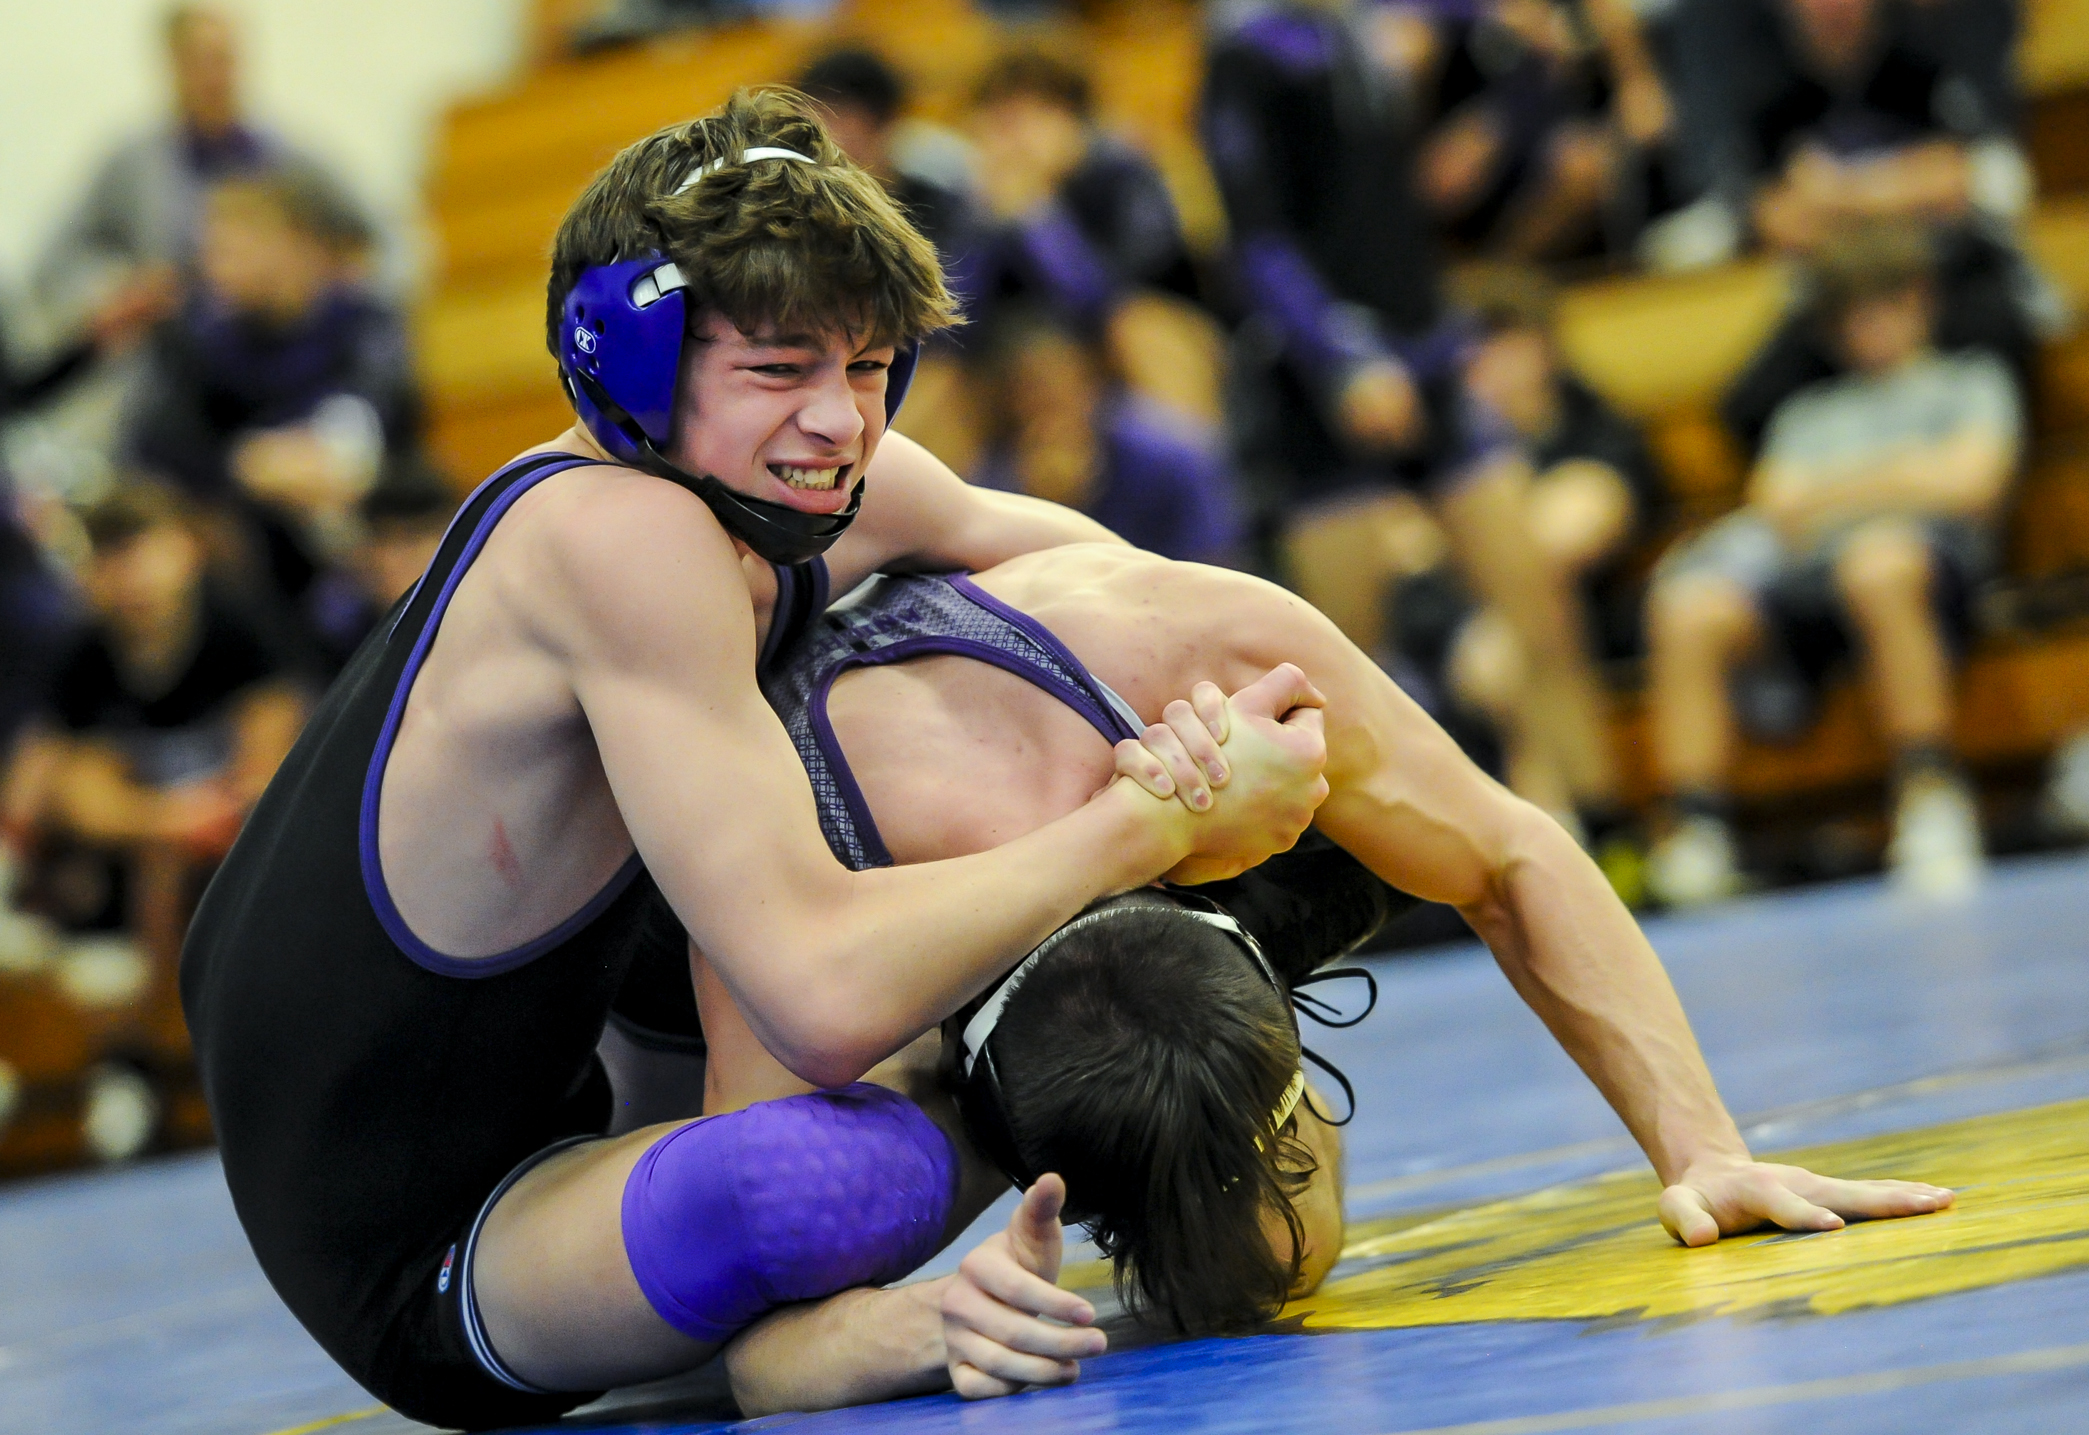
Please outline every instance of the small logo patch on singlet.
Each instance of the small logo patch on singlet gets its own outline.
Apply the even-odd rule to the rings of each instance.
[[[446,1294],[450,1286],[457,1249],[454,1244],[448,1249],[440,1268],[437,1281],[438,1294]]]

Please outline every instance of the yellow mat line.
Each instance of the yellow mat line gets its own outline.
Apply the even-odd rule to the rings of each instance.
[[[1826,1399],[1888,1393],[1929,1384],[1997,1376],[2046,1373],[2089,1365],[2089,1343],[1984,1358],[1764,1387],[1628,1403],[1568,1412],[1493,1420],[1404,1431],[1398,1435],[1541,1435],[1626,1422],[1695,1416]]]
[[[367,1419],[387,1412],[388,1408],[382,1404],[271,1432],[268,1435],[310,1435],[315,1432]]]

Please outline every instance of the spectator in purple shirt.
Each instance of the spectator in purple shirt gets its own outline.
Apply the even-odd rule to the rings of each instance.
[[[1433,219],[1415,189],[1413,116],[1399,101],[1398,68],[1378,6],[1281,0],[1238,7],[1214,36],[1202,105],[1206,148],[1231,224],[1233,271],[1248,319],[1238,337],[1229,415],[1252,478],[1274,496],[1287,579],[1366,652],[1382,648],[1384,595],[1393,576],[1386,523],[1417,495],[1437,513],[1473,591],[1508,623],[1529,663],[1531,703],[1558,749],[1574,798],[1591,816],[1614,806],[1616,781],[1597,683],[1566,576],[1537,551],[1524,516],[1530,465],[1513,427],[1466,381],[1477,335],[1442,303]]]
[[[182,312],[153,334],[144,384],[129,422],[128,451],[136,466],[176,486],[207,513],[239,554],[237,576],[246,595],[286,613],[300,604],[314,576],[344,549],[353,532],[353,510],[387,461],[410,456],[417,437],[418,408],[404,332],[397,315],[354,280],[353,258],[367,234],[315,178],[295,169],[221,183],[207,199],[200,285]]]
[[[115,148],[96,170],[81,201],[47,249],[33,277],[39,317],[58,343],[68,343],[114,308],[168,308],[171,294],[191,277],[201,242],[206,194],[219,181],[262,174],[290,164],[323,176],[318,163],[248,122],[243,112],[239,84],[237,26],[215,5],[183,3],[168,10],[164,32],[175,104],[172,123],[138,135]],[[324,179],[337,206],[354,209],[344,190],[330,179]]]
[[[983,485],[1031,494],[1079,509],[1136,545],[1172,559],[1220,564],[1236,562],[1242,537],[1241,514],[1222,456],[1197,429],[1164,407],[1111,383],[1097,348],[1063,319],[1033,307],[1011,307],[996,319],[990,363],[1000,439],[973,476]]]

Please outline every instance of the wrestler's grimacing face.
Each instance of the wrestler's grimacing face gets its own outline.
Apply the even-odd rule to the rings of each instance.
[[[693,328],[684,349],[670,457],[688,471],[713,476],[740,493],[819,515],[842,510],[884,431],[886,377],[895,352],[891,344],[872,348],[845,334],[746,334],[721,316],[705,315]]]

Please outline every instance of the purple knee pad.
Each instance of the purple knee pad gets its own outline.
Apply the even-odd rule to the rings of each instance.
[[[956,1199],[959,1162],[950,1140],[913,1102],[885,1088],[860,1082],[840,1089],[772,1101],[681,1127],[648,1148],[628,1178],[622,1197],[621,1232],[632,1270],[649,1303],[673,1327],[697,1340],[723,1341],[775,1306],[898,1279],[933,1255]]]

